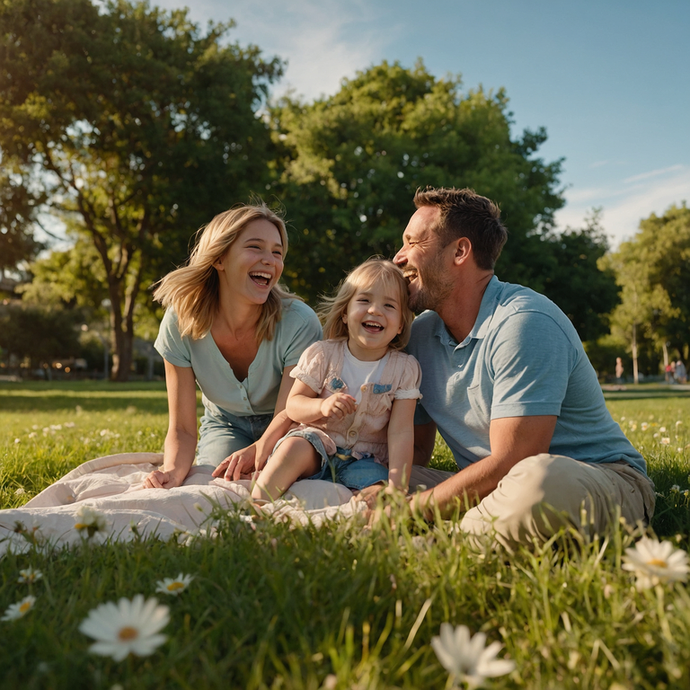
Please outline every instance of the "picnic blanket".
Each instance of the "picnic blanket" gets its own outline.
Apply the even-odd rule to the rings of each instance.
[[[164,455],[156,453],[124,453],[94,459],[77,467],[29,501],[21,508],[0,510],[0,555],[11,549],[15,552],[24,552],[36,545],[48,548],[58,548],[82,543],[85,537],[98,544],[107,541],[125,541],[147,537],[188,539],[209,533],[213,528],[214,517],[228,511],[238,513],[249,497],[250,481],[244,480],[231,482],[211,477],[211,466],[193,466],[182,486],[169,490],[143,488],[143,482],[148,474],[162,464]],[[350,516],[364,507],[353,499],[353,494],[344,486],[320,480],[303,480],[295,483],[282,499],[264,507],[264,512],[278,520],[287,520],[303,524],[310,522],[319,525],[326,520]],[[84,525],[91,522],[91,529]]]

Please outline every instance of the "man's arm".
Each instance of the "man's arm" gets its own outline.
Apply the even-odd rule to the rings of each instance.
[[[436,423],[432,421],[431,422],[414,426],[414,449],[413,464],[426,467],[431,459],[435,443],[437,427]]]
[[[416,494],[412,498],[412,509],[420,511],[426,519],[433,517],[435,505],[443,516],[450,514],[459,502],[462,508],[473,505],[493,491],[501,480],[518,461],[540,453],[548,452],[557,420],[555,416],[510,417],[492,420],[490,424],[490,438],[491,454],[469,466],[432,489]]]

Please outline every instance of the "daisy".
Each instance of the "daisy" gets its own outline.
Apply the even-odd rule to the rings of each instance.
[[[19,602],[9,606],[0,620],[5,621],[11,621],[16,620],[26,615],[33,607],[36,600],[34,596],[27,596]]]
[[[627,548],[624,557],[623,569],[634,572],[637,577],[636,585],[638,590],[646,589],[658,584],[676,581],[686,581],[689,569],[687,552],[679,549],[675,549],[669,541],[660,542],[655,539],[644,537],[636,543],[635,548]]]
[[[74,525],[76,530],[81,531],[86,530],[90,539],[96,532],[105,530],[107,526],[104,515],[96,511],[89,505],[85,505],[80,507],[77,513],[78,522]]]
[[[165,594],[177,596],[186,589],[194,578],[192,575],[185,575],[180,572],[177,578],[166,578],[163,580],[157,582],[156,592],[160,592]]]
[[[20,576],[18,579],[18,583],[32,584],[43,577],[41,570],[35,570],[31,567],[24,570],[20,570]]]
[[[169,623],[169,607],[158,604],[157,599],[151,598],[145,601],[143,595],[137,594],[131,601],[122,597],[117,604],[110,602],[97,606],[79,626],[80,631],[97,641],[89,648],[90,652],[104,656],[110,656],[116,661],[121,661],[131,653],[140,656],[149,656],[168,639],[165,635],[157,634]]]
[[[461,625],[454,629],[449,623],[442,623],[440,630],[440,636],[434,636],[430,643],[440,662],[453,678],[466,682],[469,688],[476,687],[482,684],[486,678],[504,675],[513,671],[515,667],[515,662],[508,660],[501,660],[495,658],[501,647],[500,642],[494,642],[485,648],[486,635],[480,632],[471,637],[468,627]]]

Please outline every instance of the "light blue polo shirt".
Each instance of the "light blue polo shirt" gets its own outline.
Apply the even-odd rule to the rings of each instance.
[[[442,436],[450,448],[460,469],[490,454],[489,427],[492,419],[525,416],[554,415],[558,417],[549,452],[592,463],[603,463],[624,460],[646,475],[646,464],[608,412],[596,374],[586,355],[576,330],[562,311],[546,297],[522,286],[501,282],[494,276],[487,286],[474,327],[462,343],[457,343],[449,333],[440,317],[433,311],[423,312],[413,323],[408,352],[417,358],[421,366],[423,403],[418,404],[415,424],[424,424],[434,419]]]
[[[296,365],[303,351],[309,346],[322,338],[322,331],[318,318],[312,309],[299,300],[284,299],[282,317],[278,323],[272,340],[262,340],[256,356],[249,368],[247,378],[243,381],[238,381],[230,365],[225,359],[209,333],[197,340],[188,336],[180,337],[176,314],[170,308],[166,311],[154,346],[164,359],[175,366],[192,368],[202,394],[202,399],[207,414],[222,418],[225,413],[240,416],[273,414],[284,368]]]

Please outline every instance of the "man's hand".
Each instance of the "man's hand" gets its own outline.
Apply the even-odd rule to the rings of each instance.
[[[355,412],[356,408],[356,402],[354,397],[344,393],[336,393],[322,400],[321,407],[321,413],[324,418],[329,419],[340,419],[347,415]]]
[[[221,462],[217,468],[213,471],[212,476],[217,478],[221,477],[228,481],[236,481],[242,479],[251,479],[255,470],[263,469],[255,467],[256,451],[256,443],[249,446],[234,453]],[[265,459],[262,464],[265,464]]]

